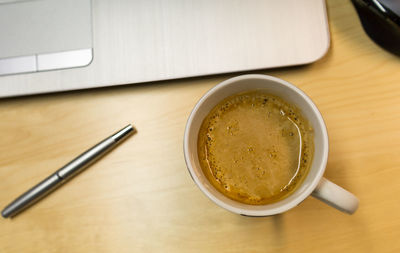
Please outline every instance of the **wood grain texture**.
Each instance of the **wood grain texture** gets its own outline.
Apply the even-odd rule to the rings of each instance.
[[[236,74],[76,92],[0,100],[0,207],[4,206],[16,196],[101,139],[131,121],[137,128],[138,133],[83,173],[37,204],[14,219],[0,219],[0,252],[10,253],[17,252],[276,252],[400,252],[400,246],[400,188],[399,184],[400,170],[400,59],[380,49],[366,36],[349,1],[327,1],[332,41],[331,49],[324,58],[312,65],[256,72],[273,75],[294,83],[308,94],[318,106],[327,124],[330,140],[330,155],[325,177],[355,193],[360,199],[360,209],[352,216],[341,213],[310,197],[297,207],[281,215],[267,218],[249,218],[232,214],[218,207],[205,197],[195,185],[187,172],[182,153],[182,140],[186,120],[192,108],[202,94],[219,82]]]

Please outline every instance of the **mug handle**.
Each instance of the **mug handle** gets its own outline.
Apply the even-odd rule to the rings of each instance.
[[[358,198],[354,195],[341,187],[326,179],[327,178],[322,178],[321,180],[313,192],[312,196],[341,211],[345,212],[349,214],[353,214],[358,208],[359,202]]]

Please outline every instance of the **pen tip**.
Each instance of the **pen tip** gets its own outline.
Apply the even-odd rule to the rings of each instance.
[[[2,210],[1,214],[3,218],[8,218],[9,215],[6,209],[5,209],[3,210]]]

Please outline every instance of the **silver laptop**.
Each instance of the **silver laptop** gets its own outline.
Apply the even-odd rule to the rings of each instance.
[[[23,95],[127,84],[259,69],[305,64],[316,61],[324,55],[329,47],[329,36],[325,0],[251,0],[247,1],[225,0],[37,0],[0,0],[0,97]]]

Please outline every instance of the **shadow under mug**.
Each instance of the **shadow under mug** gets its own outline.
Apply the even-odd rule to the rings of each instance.
[[[188,170],[193,180],[204,194],[210,199],[218,205],[232,212],[243,215],[250,216],[268,216],[282,213],[296,206],[306,198],[311,195],[335,208],[347,213],[352,214],[357,210],[359,201],[353,194],[324,178],[323,175],[327,164],[329,143],[326,127],[322,117],[318,109],[308,96],[302,91],[293,85],[283,80],[271,76],[251,74],[249,75],[242,75],[223,81],[208,91],[197,103],[189,116],[185,130],[184,137],[184,155]],[[261,90],[277,96],[298,107],[311,124],[314,130],[314,155],[312,164],[309,172],[302,184],[289,196],[277,202],[265,205],[250,205],[238,202],[228,198],[214,188],[203,173],[198,159],[197,146],[198,135],[200,127],[204,119],[212,109],[214,107],[225,98],[238,93],[253,90]]]

